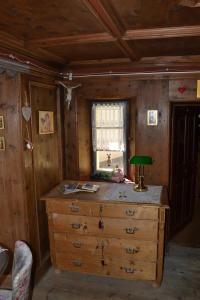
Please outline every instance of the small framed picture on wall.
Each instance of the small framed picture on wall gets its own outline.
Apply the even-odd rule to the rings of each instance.
[[[50,134],[54,133],[54,112],[50,111],[39,111],[39,134]]]
[[[0,136],[0,151],[5,151],[5,140],[4,136]]]
[[[4,122],[4,118],[1,114],[0,117],[0,129],[4,129],[5,127]]]
[[[147,113],[147,125],[150,126],[157,126],[158,124],[158,110],[148,110]]]

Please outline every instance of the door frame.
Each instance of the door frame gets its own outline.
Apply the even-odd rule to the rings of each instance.
[[[173,107],[176,106],[180,106],[178,107],[184,106],[188,106],[192,107],[196,106],[200,108],[200,102],[198,102],[194,100],[190,101],[191,100],[183,101],[179,101],[173,100],[175,101],[170,101],[169,106],[169,174],[168,181],[169,185],[168,190],[169,204],[171,209],[171,194],[172,178],[171,174],[172,170],[172,156],[173,140],[174,142],[173,135],[173,121],[172,117]],[[168,223],[169,231],[169,238],[172,238],[173,236],[171,229],[172,223],[171,225],[170,211],[169,214],[169,225]],[[178,233],[177,231],[175,234]]]

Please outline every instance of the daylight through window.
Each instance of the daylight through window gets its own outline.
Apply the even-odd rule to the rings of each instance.
[[[92,134],[93,148],[94,168],[94,172],[113,171],[117,168],[120,168],[125,174],[127,169],[126,164],[127,136],[126,120],[127,116],[127,101],[110,101],[108,102],[94,102],[92,108]]]

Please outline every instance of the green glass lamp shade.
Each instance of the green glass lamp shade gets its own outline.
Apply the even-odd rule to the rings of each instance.
[[[136,164],[143,165],[149,165],[153,163],[152,158],[149,156],[143,156],[135,155],[137,156],[133,156],[130,160],[130,164],[134,164],[138,165]]]
[[[153,163],[152,158],[148,156],[140,156],[136,155],[138,156],[133,156],[130,160],[130,164],[132,164],[139,165],[138,170],[138,183],[135,187],[134,190],[138,192],[144,192],[148,190],[147,186],[144,185],[144,165],[149,165]]]

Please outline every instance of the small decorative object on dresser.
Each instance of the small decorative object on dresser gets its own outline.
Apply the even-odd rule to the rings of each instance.
[[[151,165],[152,163],[153,162],[151,157],[147,156],[142,156],[136,155],[138,156],[133,156],[130,161],[131,165],[132,164],[138,165],[138,173],[137,177],[138,179],[138,183],[135,187],[134,190],[138,192],[143,192],[147,191],[148,187],[144,185],[144,165]]]
[[[46,209],[48,216],[51,258],[53,265],[56,269],[60,269],[128,279],[135,280],[133,279],[150,280],[159,285],[162,281],[163,267],[164,243],[165,217],[165,211],[168,207],[166,190],[161,186],[149,186],[147,193],[138,193],[133,190],[132,184],[125,184],[98,182],[99,190],[95,193],[84,193],[80,192],[66,195],[62,193],[62,187],[70,182],[62,182],[62,183],[40,199],[46,201]]]

